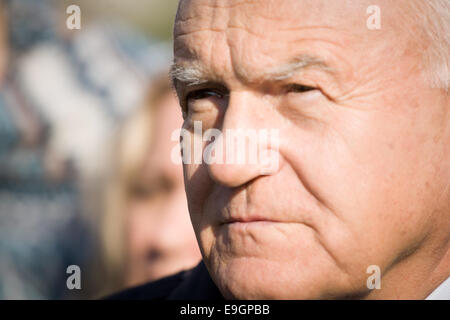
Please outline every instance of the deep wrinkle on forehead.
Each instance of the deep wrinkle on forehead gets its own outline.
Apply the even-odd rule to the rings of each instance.
[[[367,0],[358,1],[346,0],[332,2],[317,0],[256,0],[252,1],[230,0],[185,0],[180,3],[174,30],[174,47],[175,65],[172,69],[179,75],[188,73],[180,71],[184,68],[197,76],[187,82],[197,84],[207,82],[224,84],[227,80],[244,82],[250,80],[256,82],[272,69],[288,64],[299,55],[308,55],[324,62],[333,69],[333,85],[340,95],[350,92],[359,84],[368,83],[374,79],[380,78],[389,65],[396,68],[400,57],[405,54],[405,46],[411,37],[403,33],[402,24],[406,1],[393,3],[386,0],[379,0],[383,11],[383,31],[377,32],[368,30],[366,24],[366,8],[371,2]],[[380,68],[381,56],[384,60]]]
[[[230,13],[243,3],[250,4],[255,2],[242,1],[226,7],[230,12],[221,13],[221,19],[214,19],[219,14],[215,10],[225,11],[225,7],[217,4],[208,2],[196,4],[193,9],[178,15],[175,25],[175,44],[174,48],[175,58],[171,74],[175,89],[179,86],[185,87],[207,83],[226,83],[224,77],[232,77],[244,83],[259,83],[274,80],[282,80],[294,76],[296,72],[312,68],[332,76],[337,80],[348,75],[353,72],[353,67],[346,59],[343,49],[350,36],[346,31],[337,30],[330,26],[308,25],[290,25],[276,19],[268,20],[271,25],[270,34],[264,33],[265,29],[257,30],[258,23],[248,27],[244,18],[242,22]],[[217,59],[212,58],[213,50],[222,50],[222,63],[219,68]],[[272,55],[272,50],[279,51],[284,51],[277,61]],[[260,17],[258,11],[254,16],[250,17],[254,22],[257,17],[267,21],[267,17]],[[339,33],[344,42],[338,41],[334,38],[334,33]],[[221,45],[220,49],[211,50],[212,46]],[[259,59],[260,64],[255,64],[255,59]],[[257,44],[253,48],[248,43]],[[203,42],[201,37],[207,37]],[[315,47],[322,47],[318,51]],[[207,11],[202,12],[202,8]]]

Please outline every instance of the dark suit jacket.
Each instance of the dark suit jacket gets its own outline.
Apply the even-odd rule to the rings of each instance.
[[[180,272],[174,275],[170,276],[114,294],[104,299],[108,300],[194,300],[224,300],[220,292],[212,280],[202,260],[195,268],[185,271]]]

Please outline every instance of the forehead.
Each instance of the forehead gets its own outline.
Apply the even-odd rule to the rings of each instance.
[[[254,74],[263,67],[267,68],[274,67],[281,61],[288,62],[291,57],[297,54],[307,54],[312,52],[297,52],[302,50],[317,51],[313,46],[319,46],[327,49],[322,52],[331,56],[337,56],[340,48],[346,46],[351,40],[351,30],[365,29],[364,9],[360,1],[358,5],[349,6],[346,14],[336,5],[337,1],[274,0],[242,1],[188,0],[180,3],[174,30],[175,41],[174,45],[175,57],[176,61],[197,61],[216,74],[234,72],[232,73]],[[335,37],[339,34],[339,43]],[[352,23],[344,23],[352,19]]]
[[[368,32],[366,11],[371,2],[367,0],[352,1],[346,0],[258,0],[254,1],[230,0],[186,0],[180,2],[174,29],[174,54],[176,63],[195,62],[214,75],[223,78],[231,75],[240,76],[257,75],[260,70],[273,68],[282,63],[288,63],[294,57],[300,55],[317,56],[333,66],[355,58],[348,55],[350,51],[364,53],[360,48],[366,48],[377,39],[386,42],[392,29],[387,21],[392,21],[389,17],[398,14],[391,8],[393,3],[385,0],[378,1],[384,13],[383,35]]]

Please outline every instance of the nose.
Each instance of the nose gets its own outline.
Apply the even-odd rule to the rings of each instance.
[[[223,118],[222,127],[222,134],[213,142],[215,149],[221,151],[220,161],[214,161],[208,164],[208,169],[210,177],[218,183],[230,187],[237,187],[243,185],[256,178],[263,175],[274,174],[278,169],[279,164],[278,141],[278,130],[272,127],[272,110],[262,98],[249,92],[240,92],[230,94],[229,103]]]

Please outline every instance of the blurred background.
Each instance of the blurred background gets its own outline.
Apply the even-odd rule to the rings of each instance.
[[[171,132],[181,126],[181,113],[167,75],[172,57],[171,41],[172,27],[178,0],[99,0],[95,1],[35,0],[0,0],[0,299],[93,299],[194,266],[201,259],[187,212],[181,168],[170,161],[170,153],[176,143],[170,140]],[[77,265],[81,271],[80,289],[69,289],[67,267]],[[67,19],[74,23],[74,11],[66,11],[71,4],[80,7],[80,29],[69,29]]]

